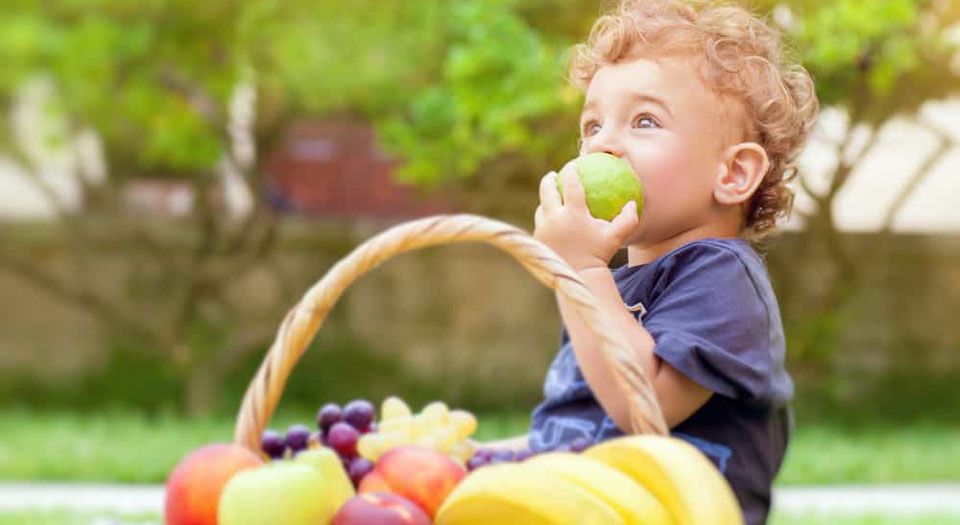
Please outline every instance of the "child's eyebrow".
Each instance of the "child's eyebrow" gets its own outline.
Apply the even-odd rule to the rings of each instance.
[[[631,102],[645,102],[660,106],[670,118],[674,117],[667,103],[663,100],[655,96],[639,92],[630,92],[627,97]],[[581,116],[592,110],[596,109],[598,102],[595,98],[585,103],[581,111]]]

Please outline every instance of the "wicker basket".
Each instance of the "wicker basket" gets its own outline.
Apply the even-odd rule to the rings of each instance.
[[[632,432],[667,435],[667,428],[652,388],[639,364],[634,360],[623,336],[600,314],[596,300],[573,270],[550,249],[522,230],[508,224],[480,216],[460,214],[435,216],[400,224],[366,241],[338,263],[288,312],[258,371],[247,389],[238,414],[234,441],[258,453],[260,448],[260,437],[274,412],[291,371],[334,305],[345,289],[357,279],[392,256],[419,248],[459,242],[484,242],[509,253],[539,281],[571,301],[579,314],[599,338],[603,355],[610,362],[616,378],[630,393],[630,423]]]

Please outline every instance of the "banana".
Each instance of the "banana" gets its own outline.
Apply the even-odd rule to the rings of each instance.
[[[712,463],[695,447],[680,439],[646,435],[638,435],[613,439],[596,445],[585,451],[583,455],[607,464],[628,475],[651,492],[669,512],[677,525],[743,525],[744,521],[739,505],[729,485]]]
[[[627,525],[617,511],[596,496],[550,471],[533,465],[504,463],[483,467],[467,475],[447,498],[439,510],[435,521],[436,525]]]
[[[672,525],[673,521],[666,509],[648,490],[623,473],[603,463],[580,455],[569,453],[548,453],[533,457],[525,462],[524,466],[536,466],[552,472],[556,475],[575,483],[602,500],[618,511],[627,525]]]

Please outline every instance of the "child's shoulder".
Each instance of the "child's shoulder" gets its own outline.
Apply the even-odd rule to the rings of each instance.
[[[753,271],[765,268],[762,258],[748,241],[740,238],[705,238],[689,242],[670,251],[651,263],[650,265],[662,269],[682,272],[696,270],[701,272],[707,270],[716,270],[720,271],[739,270]]]
[[[651,301],[662,294],[685,293],[691,289],[707,295],[723,289],[725,294],[745,298],[760,298],[764,303],[771,302],[772,290],[765,264],[758,253],[748,241],[737,238],[708,238],[690,242],[676,248],[647,264],[640,266],[624,266],[614,271],[614,277],[623,293],[631,297],[640,297],[646,301]]]

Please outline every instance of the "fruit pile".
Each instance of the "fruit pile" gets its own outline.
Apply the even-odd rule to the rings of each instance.
[[[405,445],[413,445],[436,450],[449,454],[465,462],[473,456],[474,450],[468,438],[477,430],[477,421],[474,415],[464,410],[450,410],[444,402],[436,401],[425,406],[419,414],[414,414],[404,401],[396,397],[391,397],[384,400],[381,410],[381,420],[378,432],[371,432],[361,437],[357,446],[362,457],[375,462],[388,450]]]
[[[519,523],[534,525],[743,525],[743,518],[731,488],[709,460],[693,446],[676,438],[649,436],[622,437],[593,445],[582,439],[536,455],[528,449],[513,452],[488,448],[473,449],[468,438],[476,430],[476,419],[468,412],[448,409],[442,402],[430,403],[417,415],[398,397],[384,400],[378,422],[372,403],[355,399],[342,408],[330,403],[319,410],[316,431],[299,424],[282,434],[273,430],[263,433],[261,456],[235,444],[213,444],[189,454],[172,472],[167,483],[165,518],[168,525],[248,525],[274,523],[293,525],[492,525]]]
[[[357,487],[364,476],[372,470],[374,464],[369,460],[359,456],[357,452],[358,441],[362,435],[376,432],[377,428],[375,406],[369,401],[360,399],[351,401],[342,407],[334,403],[329,403],[320,408],[317,414],[316,423],[317,430],[313,431],[304,424],[293,424],[284,435],[273,429],[266,429],[261,438],[261,449],[265,455],[274,460],[297,456],[302,451],[319,447],[328,447],[337,453],[353,484]]]
[[[581,454],[550,452],[516,463],[494,464],[471,472],[447,497],[435,517],[435,525],[472,525],[506,523],[565,525],[584,524],[625,525],[743,525],[743,519],[739,506],[729,485],[708,459],[692,445],[675,438],[652,436],[630,436],[610,440],[590,447]]]
[[[472,471],[483,466],[501,463],[516,463],[523,462],[535,456],[548,453],[559,452],[566,452],[579,453],[585,450],[589,447],[590,443],[586,438],[575,438],[571,443],[558,446],[551,449],[535,452],[528,448],[523,448],[518,450],[514,450],[494,448],[478,448],[466,464],[467,470]]]

